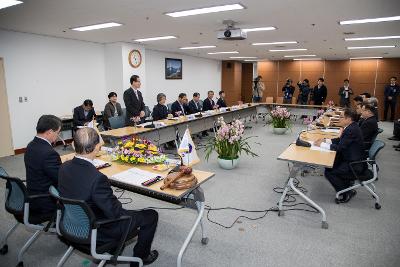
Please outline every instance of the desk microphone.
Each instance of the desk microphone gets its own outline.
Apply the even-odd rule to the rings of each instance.
[[[300,132],[297,138],[296,142],[296,146],[309,147],[311,147],[311,144],[308,142],[300,139],[300,137],[301,133],[306,132],[308,131],[306,130],[305,132],[304,130]]]

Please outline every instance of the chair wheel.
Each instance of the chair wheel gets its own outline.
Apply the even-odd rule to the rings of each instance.
[[[335,198],[335,202],[336,204],[340,204],[340,202],[338,198]]]
[[[0,250],[0,255],[4,255],[8,253],[8,245],[7,244],[3,246]]]
[[[204,245],[208,244],[209,238],[205,237],[207,238],[202,238],[201,241],[202,244]]]
[[[24,266],[23,262],[19,262],[16,267],[23,267]]]
[[[321,227],[323,228],[321,229],[328,229],[329,226],[327,222],[326,221],[322,221]]]
[[[279,210],[278,212],[278,216],[284,216],[284,211],[283,210]]]
[[[381,205],[379,203],[375,203],[375,207],[377,210],[381,209]]]

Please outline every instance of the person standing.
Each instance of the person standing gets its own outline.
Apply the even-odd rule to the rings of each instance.
[[[145,105],[143,99],[142,94],[139,89],[140,89],[141,85],[140,77],[137,75],[131,75],[130,81],[131,87],[125,90],[123,97],[124,102],[126,107],[126,115],[125,122],[126,126],[133,126],[137,124],[143,123],[145,118]]]
[[[298,103],[302,105],[307,105],[308,103],[308,99],[310,92],[310,88],[309,81],[308,79],[304,79],[303,82],[300,82],[300,80],[297,84],[299,88]]]
[[[264,82],[262,80],[262,76],[258,75],[254,80],[253,85],[253,101],[254,103],[258,103],[261,102],[265,88]]]
[[[326,99],[327,95],[327,88],[324,84],[324,78],[319,78],[316,85],[313,90],[313,97],[314,105],[323,105]]]
[[[282,92],[284,92],[283,99],[283,103],[286,104],[290,104],[292,103],[292,99],[295,89],[296,88],[292,85],[292,81],[291,79],[287,79],[286,83],[282,89]]]
[[[400,88],[398,84],[397,83],[397,77],[391,77],[390,80],[390,84],[385,86],[384,91],[384,121],[388,120],[387,119],[388,112],[390,106],[390,111],[391,115],[390,119],[393,123],[395,116],[395,109],[397,101],[397,98],[400,92]]]
[[[109,101],[105,106],[104,110],[103,119],[103,123],[104,127],[106,130],[111,129],[110,123],[109,122],[109,118],[115,117],[122,116],[122,109],[120,103],[117,102],[117,94],[114,92],[110,92],[108,95]]]
[[[353,91],[349,86],[349,80],[345,78],[343,87],[340,87],[339,91],[340,101],[340,106],[343,107],[349,108],[350,106],[350,96],[353,95]]]

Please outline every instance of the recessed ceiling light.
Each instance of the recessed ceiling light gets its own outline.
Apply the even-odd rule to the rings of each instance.
[[[222,52],[212,52],[208,53],[209,55],[224,54],[237,54],[240,52],[236,51],[226,51]]]
[[[203,14],[220,12],[225,11],[244,9],[244,8],[245,7],[240,4],[229,4],[231,5],[226,5],[210,7],[196,9],[180,11],[176,12],[166,13],[164,14],[173,17],[181,17],[195,15]]]
[[[248,62],[257,62],[262,60],[254,59],[246,59],[243,61]]]
[[[317,60],[321,60],[321,58],[295,58],[292,60],[297,61],[308,61]]]
[[[213,48],[217,47],[212,45],[211,45],[209,46],[202,46],[186,47],[182,47],[178,49],[185,50],[200,49]]]
[[[230,57],[228,58],[235,59],[257,59],[257,57],[247,56],[232,56],[234,57]]]
[[[348,41],[352,41],[369,40],[377,40],[394,39],[400,39],[400,36],[381,36],[377,37],[366,37],[350,38],[346,38],[343,40]]]
[[[0,9],[6,8],[12,6],[24,3],[22,1],[12,0],[2,0],[4,1],[0,1]]]
[[[136,39],[133,41],[142,42],[152,41],[161,40],[174,39],[178,37],[172,36],[161,36],[159,37],[152,37],[148,38]]]
[[[105,23],[92,25],[85,26],[73,28],[70,30],[81,31],[86,31],[100,29],[113,27],[122,26],[122,24],[114,22],[107,22],[109,23]]]
[[[276,30],[276,27],[272,27],[272,26],[270,27],[263,27],[253,28],[241,29],[245,32],[249,32],[262,31],[267,31]]]
[[[279,52],[294,51],[305,51],[308,49],[302,48],[298,48],[296,49],[273,49],[268,51],[273,52]]]
[[[348,47],[346,48],[350,50],[359,49],[367,49],[382,48],[393,48],[397,46],[394,45],[385,45],[381,46],[372,46],[356,47]]]
[[[317,55],[285,55],[284,57],[288,58],[292,58],[305,57],[314,57]]]
[[[342,25],[356,24],[371,23],[380,22],[395,21],[400,20],[400,16],[394,16],[392,17],[385,17],[379,18],[363,19],[353,20],[341,21],[339,22],[341,26]]]
[[[351,60],[356,59],[380,59],[384,57],[378,56],[375,57],[354,57],[350,58]]]
[[[281,41],[277,42],[273,42],[259,43],[253,43],[251,44],[255,46],[266,45],[272,45],[287,44],[296,44],[299,42],[295,41]]]

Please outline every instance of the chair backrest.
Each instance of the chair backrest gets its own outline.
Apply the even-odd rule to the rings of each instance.
[[[172,103],[169,103],[167,104],[168,112],[171,112],[172,107]]]
[[[0,175],[3,176],[9,176],[7,172],[6,172],[4,168],[0,167]]]
[[[0,178],[6,180],[6,190],[5,209],[10,213],[14,215],[23,215],[24,211],[24,205],[27,199],[28,195],[27,190],[25,185],[19,178],[11,177],[3,175],[0,175]]]
[[[200,99],[198,104],[199,104],[201,111],[203,107],[203,100]]]
[[[145,106],[145,118],[150,117],[151,116],[151,112],[148,106]]]
[[[283,97],[277,97],[276,103],[279,104],[283,104]]]
[[[379,140],[375,140],[371,146],[369,150],[369,159],[371,160],[375,160],[379,151],[383,148],[384,148],[385,144],[383,141]]]
[[[266,98],[265,102],[271,104],[269,103],[273,103],[273,97],[266,97]]]
[[[382,128],[378,128],[378,134],[382,133],[384,130]]]
[[[125,117],[123,116],[119,116],[115,117],[110,117],[109,120],[110,125],[112,129],[116,129],[121,128],[125,126]]]
[[[297,98],[294,96],[293,95],[291,103],[293,104],[297,104]]]

